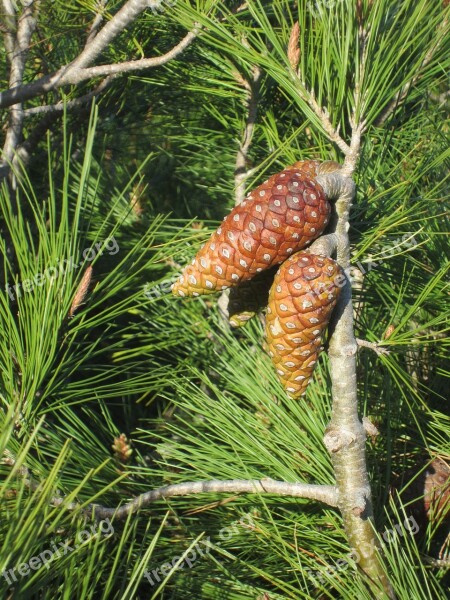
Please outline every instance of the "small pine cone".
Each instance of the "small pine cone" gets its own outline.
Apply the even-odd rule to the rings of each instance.
[[[301,161],[272,176],[264,183],[250,193],[242,203],[231,211],[222,224],[198,253],[190,265],[186,267],[178,280],[172,287],[173,293],[180,296],[205,294],[225,289],[252,278],[255,274],[282,262],[294,252],[303,248],[320,236],[329,220],[331,208],[322,188],[315,180],[321,163],[314,161]]]
[[[342,269],[333,259],[304,252],[298,253],[291,257],[281,266],[276,275],[270,293],[266,321],[266,334],[268,342],[268,350],[281,381],[290,397],[296,398],[304,394],[311,377],[321,349],[322,335],[327,325],[340,293],[340,285],[345,279]]]

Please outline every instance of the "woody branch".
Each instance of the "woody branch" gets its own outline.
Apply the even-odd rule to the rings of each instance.
[[[128,25],[147,9],[158,9],[163,0],[128,0],[108,22],[101,28],[104,16],[104,4],[103,0],[98,4],[98,11],[90,28],[84,48],[72,62],[63,66],[53,73],[44,76],[29,84],[23,84],[23,76],[28,52],[37,21],[37,3],[33,0],[22,2],[24,8],[20,14],[16,5],[9,0],[2,0],[5,17],[4,38],[10,65],[9,89],[0,92],[0,108],[10,107],[10,116],[0,164],[0,177],[5,177],[10,170],[11,164],[14,168],[20,162],[26,165],[33,147],[46,131],[62,113],[64,108],[63,102],[24,109],[23,102],[69,85],[77,84],[98,77],[104,77],[93,90],[80,97],[66,103],[66,108],[76,110],[84,107],[95,97],[103,93],[116,77],[129,72],[161,66],[174,59],[188,47],[199,33],[197,27],[189,32],[176,45],[163,55],[154,57],[96,66],[91,66],[99,56]],[[23,122],[25,117],[43,113],[45,117],[30,133],[26,142],[22,143]]]
[[[373,506],[365,452],[366,430],[358,415],[356,360],[358,346],[354,331],[351,282],[347,278],[334,313],[328,352],[329,356],[332,386],[332,417],[325,434],[324,442],[331,455],[339,498],[338,504],[350,546],[359,558],[358,564],[371,581],[375,597],[394,597],[390,584],[385,574],[378,552],[373,550],[378,548],[373,515]],[[350,209],[355,193],[355,184],[351,178],[358,160],[364,123],[352,122],[352,143],[346,148],[344,166],[337,172],[316,177],[329,198],[336,200],[333,228],[337,240],[336,259],[344,271],[348,272],[350,265],[350,242],[348,233],[350,226]]]
[[[146,507],[156,501],[172,497],[194,495],[209,493],[227,493],[231,494],[244,493],[284,496],[310,499],[325,503],[330,506],[336,506],[338,501],[336,488],[331,485],[317,485],[296,482],[292,483],[263,478],[252,480],[214,480],[187,482],[160,487],[141,494],[119,507],[107,507],[95,504],[83,505],[79,503],[68,503],[64,497],[56,496],[49,502],[54,506],[61,506],[68,510],[80,510],[83,514],[100,519],[109,517],[118,519],[122,519],[130,514]],[[24,465],[18,466],[15,459],[11,452],[5,452],[1,462],[12,468],[11,477],[18,474],[23,480],[29,489],[35,492],[40,490],[41,484],[34,480],[28,468]]]
[[[244,87],[246,93],[245,100],[247,111],[245,126],[242,138],[240,141],[235,164],[235,205],[241,204],[245,197],[245,183],[251,172],[247,171],[248,155],[253,136],[258,109],[258,103],[260,82],[262,71],[260,67],[255,66],[252,71],[252,75],[248,78],[244,78],[240,73],[236,72],[235,77],[238,83]]]
[[[177,56],[196,38],[198,32],[195,28],[190,32],[173,48],[168,52],[161,56],[121,62],[121,63],[91,66],[106,47],[134,20],[147,9],[153,6],[159,6],[161,2],[152,2],[148,0],[129,0],[125,4],[86,45],[77,58],[70,63],[63,66],[53,73],[42,77],[28,85],[15,85],[0,93],[0,109],[35,97],[64,86],[78,84],[94,77],[125,73],[163,65]]]

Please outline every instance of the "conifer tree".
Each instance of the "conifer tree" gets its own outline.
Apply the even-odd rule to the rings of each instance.
[[[3,123],[1,167],[0,414],[0,511],[0,588],[7,598],[39,598],[437,598],[448,594],[449,426],[445,392],[448,319],[448,2],[371,0],[243,2],[131,0],[63,2],[59,0],[2,0],[3,78],[0,95]],[[181,299],[173,296],[170,287],[234,206],[237,215],[247,194],[298,160],[331,166],[315,174],[330,204],[331,220],[306,252],[321,255],[345,275],[322,352],[303,397],[289,398],[264,347],[267,298],[255,297],[272,283],[270,271],[260,290],[245,284],[229,293]],[[244,327],[231,328],[226,315],[238,315],[247,292],[251,300]],[[276,281],[268,307],[278,306],[285,279]]]

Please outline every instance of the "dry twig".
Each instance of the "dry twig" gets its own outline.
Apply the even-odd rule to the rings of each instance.
[[[239,145],[235,165],[235,205],[241,204],[245,197],[245,183],[251,172],[247,171],[248,153],[252,141],[258,109],[259,88],[262,71],[259,67],[254,67],[251,79],[246,79],[241,76],[239,82],[245,87],[246,91],[247,118],[243,135]]]

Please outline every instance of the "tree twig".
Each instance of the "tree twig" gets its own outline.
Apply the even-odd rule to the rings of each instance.
[[[92,23],[88,33],[85,46],[89,45],[94,38],[97,34],[102,22],[103,22],[105,7],[108,1],[109,0],[98,0],[97,5],[97,12]]]
[[[252,77],[248,80],[239,75],[238,82],[242,84],[246,90],[247,117],[244,132],[240,142],[235,164],[235,206],[241,204],[245,197],[245,182],[249,175],[247,170],[248,152],[252,141],[258,109],[259,88],[262,71],[259,67],[255,66],[253,69]]]
[[[6,107],[27,100],[69,84],[78,84],[85,80],[100,76],[125,73],[163,65],[177,56],[186,49],[198,34],[198,27],[191,31],[174,47],[162,56],[91,67],[90,66],[105,48],[118,35],[141,13],[150,6],[148,0],[129,0],[94,37],[75,60],[54,72],[26,85],[15,85],[0,94],[0,107]]]
[[[22,85],[27,53],[28,53],[30,41],[36,26],[36,19],[34,13],[34,0],[23,0],[23,10],[16,22],[16,8],[10,0],[3,0],[3,7],[6,17],[7,31],[4,36],[7,54],[10,65],[9,86],[13,88]],[[23,119],[24,117],[22,104],[18,103],[10,107],[10,113],[0,165],[0,175],[13,160],[16,149],[21,140]]]
[[[158,500],[178,496],[184,496],[208,493],[244,493],[274,495],[313,499],[333,507],[337,506],[338,502],[337,490],[335,486],[300,483],[292,483],[274,480],[270,478],[252,480],[213,480],[190,482],[186,482],[164,486],[139,495],[129,502],[119,507],[106,507],[95,504],[83,506],[79,503],[68,503],[64,497],[53,497],[50,503],[55,506],[63,506],[68,510],[75,510],[80,509],[87,515],[92,515],[98,519],[113,517],[117,519],[122,519]],[[34,491],[39,490],[40,484],[34,481],[30,475],[29,469],[25,466],[17,467],[17,473],[24,478],[27,487]],[[17,463],[11,453],[5,452],[1,462],[15,468]]]
[[[61,112],[65,109],[69,110],[78,108],[88,103],[89,101],[103,93],[110,85],[117,75],[111,75],[104,78],[94,89],[82,96],[66,102],[61,101],[55,104],[37,106],[26,109],[23,112],[25,118],[35,115],[43,114],[47,114],[55,112]]]
[[[350,152],[350,147],[339,134],[339,127],[335,128],[332,124],[330,119],[328,110],[319,106],[315,97],[314,91],[312,89],[303,96],[316,115],[319,119],[329,139],[335,143],[346,157]]]
[[[90,505],[83,508],[83,512],[94,515],[98,519],[111,517],[122,519],[157,500],[172,497],[208,493],[246,493],[261,494],[313,499],[325,503],[330,506],[337,506],[337,494],[334,486],[282,482],[269,479],[259,480],[213,480],[181,483],[162,487],[139,495],[130,502],[119,507],[105,507],[98,505]],[[65,507],[71,511],[81,506],[74,504],[70,504]],[[64,499],[56,498],[54,504],[59,505],[64,505]]]
[[[361,347],[367,348],[373,350],[376,354],[380,356],[383,355],[389,355],[390,351],[386,348],[385,348],[378,343],[376,342],[372,342],[358,338],[356,340],[358,346]]]
[[[300,29],[297,21],[292,27],[289,42],[287,49],[287,56],[291,67],[291,71],[295,80],[298,85],[299,96],[306,102],[319,119],[328,138],[338,146],[346,157],[350,151],[350,147],[339,134],[339,127],[335,128],[331,122],[328,110],[320,106],[316,99],[314,89],[308,90],[303,78],[303,74],[299,70],[300,50],[298,46],[300,34]]]
[[[450,558],[442,559],[437,559],[430,557],[424,557],[424,561],[430,565],[430,566],[441,569],[450,569]]]
[[[63,116],[64,102],[59,102],[56,104],[30,108],[23,111],[25,117],[40,114],[44,116],[31,131],[26,139],[17,146],[15,155],[11,164],[4,165],[0,170],[0,178],[6,176],[11,167],[15,173],[27,166],[31,158],[33,151],[49,129]],[[105,78],[96,88],[86,95],[67,102],[65,107],[73,111],[79,111],[87,108],[90,100],[104,92],[116,76],[111,76],[111,78]]]
[[[365,450],[366,432],[358,416],[356,361],[357,345],[354,332],[351,283],[347,278],[335,309],[329,346],[329,353],[332,388],[332,417],[325,434],[324,442],[331,455],[339,494],[339,506],[350,546],[358,558],[357,563],[373,583],[375,597],[395,597],[384,571],[377,549],[378,543],[375,534],[372,499],[367,470]],[[317,181],[322,185],[328,198],[336,200],[335,232],[337,236],[337,261],[346,273],[350,266],[350,244],[348,235],[350,207],[355,193],[355,186],[348,174],[354,171],[359,154],[359,143],[363,126],[353,125],[355,136],[351,144],[344,168],[334,173],[318,176]]]
[[[337,246],[337,236],[334,232],[320,237],[311,244],[307,249],[313,254],[318,254],[324,256],[330,257],[336,250]]]
[[[355,170],[359,158],[362,136],[366,128],[366,124],[363,120],[356,122],[354,114],[350,119],[352,130],[352,134],[351,141],[348,152],[346,154],[344,164],[340,174],[344,177],[351,177]],[[358,101],[357,93],[355,93],[355,107]],[[347,229],[349,226],[349,220],[348,222],[349,212],[347,215]],[[350,209],[352,198],[347,208]],[[350,246],[348,249],[350,253]]]
[[[50,112],[44,116],[34,128],[28,136],[26,140],[21,143],[17,148],[12,164],[4,166],[4,173],[5,175],[12,166],[15,173],[17,173],[19,169],[24,169],[29,162],[33,151],[48,131],[61,116],[63,112]]]
[[[135,71],[142,70],[163,65],[175,58],[185,50],[197,36],[200,29],[195,28],[190,32],[175,46],[169,51],[163,55],[155,57],[134,60],[111,64],[103,65],[87,68],[77,69],[64,78],[63,83],[59,82],[58,86],[70,84],[77,84],[88,79],[100,76],[104,76],[114,74],[123,74]]]
[[[62,113],[65,105],[68,109],[75,109],[82,108],[93,98],[103,93],[115,78],[128,71],[143,69],[164,65],[185,50],[198,34],[197,28],[190,32],[175,46],[162,56],[132,61],[128,61],[114,65],[105,65],[91,69],[77,67],[73,65],[85,64],[86,56],[80,61],[88,48],[88,57],[95,57],[103,46],[110,41],[113,33],[117,34],[121,28],[116,24],[105,36],[104,32],[119,15],[120,10],[89,43],[77,59],[52,75],[48,75],[29,85],[15,85],[12,79],[12,88],[0,94],[0,99],[5,97],[20,95],[19,104],[10,97],[9,104],[12,112],[21,117],[16,119],[14,128],[6,138],[5,147],[10,148],[9,152],[3,152],[4,159],[0,165],[0,179],[6,176],[10,171],[12,166],[15,172],[21,163],[25,164],[29,160],[32,143],[36,142],[55,120],[54,118],[45,118],[36,128],[37,135],[31,134],[25,142],[19,145],[22,134],[23,119],[31,115],[42,114],[49,115],[55,113]],[[94,89],[83,96],[72,100],[65,104],[61,102],[51,105],[38,106],[23,110],[21,101],[30,97],[34,97],[34,92],[29,96],[32,90],[48,91],[58,88],[67,83],[76,83],[84,80],[99,75],[102,68],[105,74],[109,73]],[[144,6],[142,0],[131,0],[123,8],[130,4],[134,5],[134,11],[129,12],[119,18],[120,26],[125,27],[131,18],[136,16],[137,5]],[[56,81],[54,86],[48,84],[58,73],[62,74],[66,72]],[[98,39],[101,33],[103,38],[100,43]],[[20,91],[27,90],[23,96]],[[29,39],[24,47],[28,48]],[[11,0],[2,0],[8,4]],[[11,138],[14,131],[15,137]],[[90,51],[94,45],[94,51]]]

